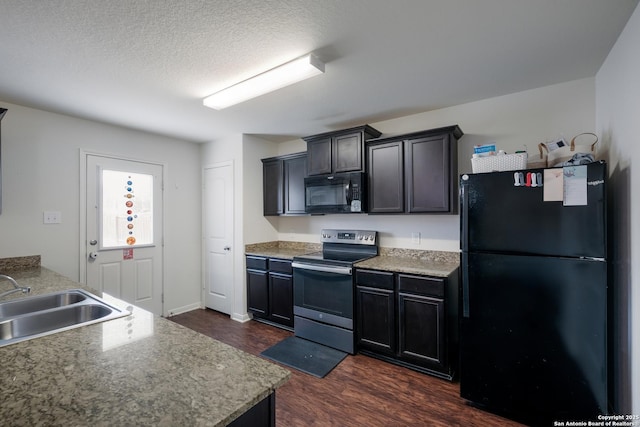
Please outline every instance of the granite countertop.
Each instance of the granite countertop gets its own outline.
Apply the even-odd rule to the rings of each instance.
[[[362,268],[438,277],[447,277],[459,267],[460,256],[458,252],[420,250],[380,247],[378,256],[353,264],[357,268]],[[322,250],[322,244],[282,241],[272,241],[261,243],[249,244],[245,246],[245,254],[272,258],[291,259],[295,256],[301,255]]]
[[[109,426],[113,425],[206,426],[226,425],[273,392],[290,378],[291,373],[277,365],[234,348],[119,300],[95,291],[45,268],[37,267],[9,273],[23,286],[31,286],[33,295],[78,288],[85,289],[113,304],[131,310],[129,316],[18,343],[0,348],[0,388],[2,392],[0,415],[4,425],[78,425]],[[25,296],[17,293],[6,297],[2,301]]]
[[[322,251],[322,245],[314,243],[295,242],[287,241],[272,241],[261,243],[249,244],[245,246],[245,254],[248,255],[262,256],[272,258],[289,259],[290,261],[293,257],[319,251]]]
[[[447,277],[459,267],[459,253],[455,252],[416,250],[392,248],[380,248],[378,256],[356,263],[354,267],[387,271],[402,273],[433,276],[436,277]]]

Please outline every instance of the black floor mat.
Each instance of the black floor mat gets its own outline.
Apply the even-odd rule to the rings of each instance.
[[[262,356],[290,367],[320,378],[324,377],[347,356],[347,353],[319,344],[300,338],[293,336],[287,338],[262,352]]]

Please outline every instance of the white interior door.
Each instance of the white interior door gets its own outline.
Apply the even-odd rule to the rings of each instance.
[[[224,162],[204,169],[203,178],[203,219],[203,225],[205,236],[204,248],[205,256],[205,306],[212,309],[228,314],[232,314],[233,302],[234,276],[233,246],[234,224],[234,195],[233,162]]]
[[[87,154],[86,162],[86,282],[88,286],[136,305],[155,314],[162,315],[163,305],[163,169],[162,165]]]

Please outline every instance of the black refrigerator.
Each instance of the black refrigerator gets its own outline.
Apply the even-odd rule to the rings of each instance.
[[[462,264],[460,338],[460,393],[463,398],[480,407],[530,425],[554,425],[554,421],[597,421],[598,414],[606,414],[608,402],[607,344],[606,165],[603,161],[586,165],[546,170],[542,169],[462,175],[460,180]]]

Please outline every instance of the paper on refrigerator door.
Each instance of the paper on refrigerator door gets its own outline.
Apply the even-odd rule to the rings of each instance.
[[[562,168],[544,169],[543,202],[559,201],[563,201],[564,197],[563,174]]]
[[[587,205],[587,165],[580,165],[578,166],[571,166],[563,167],[564,194],[563,205],[566,206],[574,206]]]

